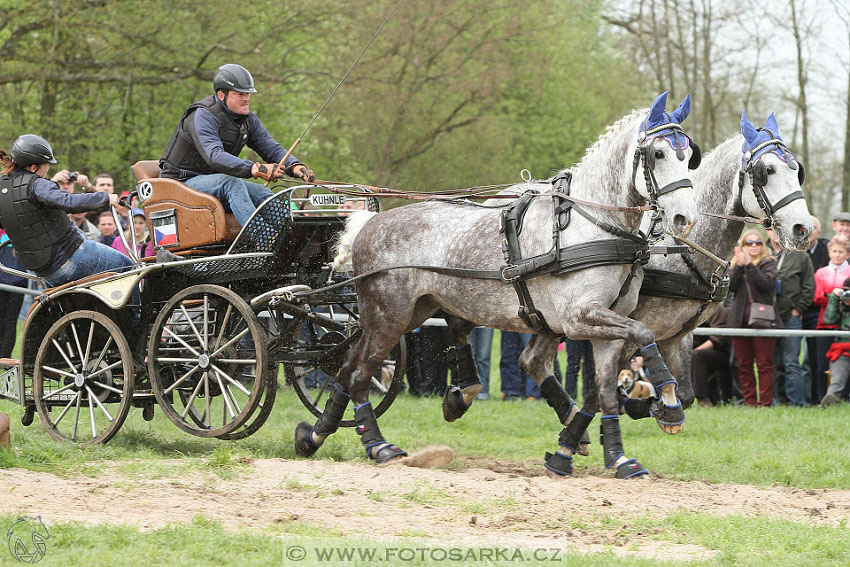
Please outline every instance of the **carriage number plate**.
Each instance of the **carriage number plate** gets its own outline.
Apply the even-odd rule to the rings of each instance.
[[[340,206],[346,204],[346,196],[339,194],[315,194],[310,196],[310,203],[314,206]]]

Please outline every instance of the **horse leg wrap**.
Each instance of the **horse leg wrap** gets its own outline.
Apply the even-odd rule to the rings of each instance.
[[[675,404],[670,405],[664,402],[662,396],[662,387],[671,384],[678,385],[663,360],[656,344],[652,343],[641,350],[644,357],[644,363],[649,373],[659,398],[651,402],[650,412],[662,429],[666,431],[665,426],[672,427],[681,425],[685,419],[684,409],[678,397]]]
[[[593,419],[595,415],[580,410],[563,430],[559,436],[559,445],[571,450],[576,453],[580,445],[589,425]]]
[[[455,347],[455,356],[458,371],[452,385],[446,390],[442,406],[444,419],[448,422],[452,422],[462,417],[471,405],[473,399],[482,389],[470,343],[460,347]]]
[[[634,420],[650,417],[652,415],[651,411],[652,399],[634,398],[630,397],[622,387],[618,387],[618,397],[620,404],[620,414],[625,413]]]
[[[323,443],[323,439],[337,431],[345,410],[350,400],[350,396],[341,390],[338,384],[334,384],[327,401],[324,411],[313,426],[306,422],[300,422],[296,428],[295,439],[295,450],[298,455],[304,457],[311,457]],[[314,440],[314,432],[316,436],[322,437],[322,441],[318,442]]]
[[[553,408],[557,415],[560,422],[564,425],[569,424],[576,414],[578,407],[559,382],[554,376],[551,375],[546,377],[540,385],[540,391],[549,406]]]
[[[559,476],[572,476],[573,469],[572,464],[572,456],[566,454],[558,451],[554,454],[546,452],[545,456],[544,467],[548,470]]]
[[[649,471],[642,466],[636,459],[630,459],[618,465],[616,464],[618,459],[624,456],[619,420],[618,416],[615,415],[611,416],[602,416],[601,425],[601,434],[606,468],[617,466],[615,476],[619,479],[623,479],[635,477],[642,475],[648,475]]]
[[[368,456],[379,464],[383,464],[396,457],[406,456],[408,454],[398,447],[385,441],[380,432],[374,412],[370,402],[367,402],[355,408],[356,432],[361,436],[361,440],[366,450]]]

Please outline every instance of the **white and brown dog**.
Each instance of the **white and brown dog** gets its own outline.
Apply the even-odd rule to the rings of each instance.
[[[647,381],[639,376],[636,380],[634,371],[630,369],[622,369],[618,375],[618,385],[623,387],[630,397],[645,399],[656,396],[656,392],[655,388],[651,382]]]

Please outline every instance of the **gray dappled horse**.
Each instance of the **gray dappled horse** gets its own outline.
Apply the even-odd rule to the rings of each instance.
[[[616,123],[591,147],[573,172],[571,183],[554,192],[552,182],[530,182],[514,187],[515,192],[539,192],[525,199],[525,214],[515,235],[523,258],[542,256],[554,250],[580,250],[590,242],[636,249],[630,258],[555,274],[550,272],[524,281],[535,305],[530,313],[544,320],[547,349],[527,348],[521,360],[567,427],[560,435],[571,437],[585,429],[569,429],[578,408],[554,378],[552,365],[559,335],[604,340],[627,340],[644,348],[645,359],[655,375],[668,375],[664,405],[655,418],[676,423],[684,417],[675,394],[675,380],[669,375],[648,327],[624,316],[636,307],[638,287],[626,285],[646,256],[646,241],[636,234],[647,201],[661,213],[664,229],[678,235],[688,233],[696,212],[688,169],[699,164],[698,148],[687,139],[680,125],[690,111],[690,96],[672,113],[665,113],[666,92],[647,110],[635,111]],[[507,263],[501,245],[500,223],[503,207],[432,201],[405,206],[377,214],[362,225],[363,212],[354,214],[345,236],[351,243],[355,274],[382,270],[356,282],[362,334],[339,371],[339,387],[332,390],[323,413],[313,426],[303,422],[296,427],[295,444],[298,455],[311,456],[335,430],[350,399],[354,404],[357,429],[369,457],[383,463],[406,453],[383,439],[368,400],[370,378],[382,360],[403,334],[417,328],[440,308],[445,312],[461,375],[444,399],[444,416],[450,421],[460,416],[481,389],[468,343],[469,331],[478,325],[526,333],[530,329],[519,312],[518,292],[502,278]],[[624,456],[619,431],[619,403],[615,381],[599,383],[599,399],[604,415],[606,465],[618,468],[618,476],[628,476],[642,466]],[[546,458],[546,467],[558,474],[571,473],[571,458],[559,452]],[[391,269],[400,266],[433,266],[447,269]]]
[[[687,239],[722,260],[731,258],[736,243],[744,227],[744,221],[757,222],[775,230],[783,247],[805,250],[813,227],[801,186],[804,180],[804,169],[786,148],[773,113],[767,118],[764,128],[755,128],[743,111],[741,119],[741,133],[729,138],[707,154],[693,177],[698,212],[712,213],[701,217]],[[691,370],[693,329],[711,316],[724,296],[719,287],[727,269],[705,254],[653,256],[644,268],[644,279],[638,306],[629,316],[646,324],[654,333],[671,373],[680,378],[678,395],[686,409],[693,401]],[[649,400],[626,399],[623,410],[635,419],[652,415]],[[626,366],[635,346],[626,344],[615,354],[618,369]],[[586,394],[583,412],[597,412],[594,396]],[[680,242],[668,236],[662,243],[672,246]],[[611,355],[610,350],[594,356],[598,365],[600,356]]]

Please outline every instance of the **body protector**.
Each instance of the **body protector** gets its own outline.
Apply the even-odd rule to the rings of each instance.
[[[224,151],[237,157],[246,144],[248,136],[247,120],[250,114],[239,120],[234,120],[219,104],[214,94],[192,104],[184,113],[170,139],[159,162],[162,172],[160,176],[177,179],[184,179],[196,176],[217,173],[234,174],[227,171],[214,171],[200,150],[201,145],[197,138],[194,125],[194,112],[199,108],[204,108],[210,111],[218,121],[220,137]]]
[[[38,175],[20,170],[14,170],[11,175],[0,175],[0,223],[9,235],[20,261],[23,266],[39,275],[49,275],[52,262],[58,250],[63,250],[67,258],[71,256],[83,242],[83,236],[75,228],[65,212],[59,209],[41,207],[32,200],[32,186]]]

